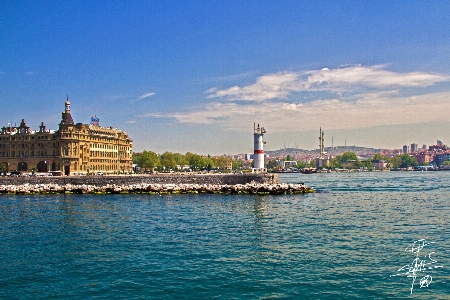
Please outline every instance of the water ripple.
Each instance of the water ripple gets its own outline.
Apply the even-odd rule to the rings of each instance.
[[[114,195],[0,196],[0,262],[0,299],[46,299],[50,298],[81,299],[91,298],[164,299],[220,298],[231,299],[255,298],[312,299],[379,299],[418,298],[448,299],[450,292],[450,268],[449,189],[445,172],[393,172],[382,173],[287,175],[282,178],[286,182],[303,182],[317,188],[321,193],[302,195],[264,196],[196,195],[168,195],[163,197],[140,195]],[[409,243],[422,238],[436,242],[433,246],[434,256],[445,268],[434,270],[432,285],[425,289],[416,288],[410,296],[411,278],[389,276],[413,260],[404,250]]]

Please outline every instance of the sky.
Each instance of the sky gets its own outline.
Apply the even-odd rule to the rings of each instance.
[[[43,121],[48,129],[57,129],[66,98],[70,100],[73,119],[77,123],[89,123],[92,116],[98,116],[101,126],[118,128],[126,131],[133,141],[133,151],[149,150],[161,153],[166,151],[217,155],[253,152],[253,123],[266,127],[265,150],[293,147],[312,150],[318,148],[319,127],[325,132],[325,146],[353,145],[396,150],[411,143],[434,145],[437,139],[450,145],[450,1],[233,1],[16,1],[2,0],[0,4],[0,125],[19,124],[22,118],[35,131]]]

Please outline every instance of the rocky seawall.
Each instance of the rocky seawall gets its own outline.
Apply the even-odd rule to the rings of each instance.
[[[219,194],[293,194],[313,192],[312,189],[302,184],[281,184],[278,174],[200,174],[192,175],[164,174],[156,175],[128,176],[81,176],[59,177],[24,177],[0,178],[0,194],[51,194],[70,193],[83,194],[126,193],[171,194],[196,194],[200,193]]]

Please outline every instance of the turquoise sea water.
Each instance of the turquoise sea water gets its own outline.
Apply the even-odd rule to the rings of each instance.
[[[315,194],[271,196],[214,195],[169,195],[165,196],[127,195],[0,196],[0,299],[268,299],[450,299],[450,172],[339,173],[281,175],[284,182],[303,182],[317,189]],[[417,254],[403,251],[411,244],[420,239],[423,246]],[[412,266],[416,256],[419,263],[417,267],[402,271],[397,270],[406,265]],[[417,275],[411,295],[413,276]]]

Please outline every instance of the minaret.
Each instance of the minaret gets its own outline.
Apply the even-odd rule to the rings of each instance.
[[[321,129],[321,128],[320,126],[319,139],[319,150],[320,152],[319,157],[322,158],[324,154],[324,133]]]
[[[327,167],[329,163],[329,159],[327,154],[324,150],[324,133],[320,126],[319,137],[319,148],[320,154],[319,152],[319,157],[316,158],[316,167],[317,169],[325,167]]]
[[[74,122],[70,112],[70,103],[67,95],[67,98],[65,102],[65,112],[62,113],[62,117],[61,124],[72,124],[73,126]]]
[[[325,151],[324,150],[324,131],[322,131],[321,142],[322,147],[321,150],[322,155],[324,155]]]

